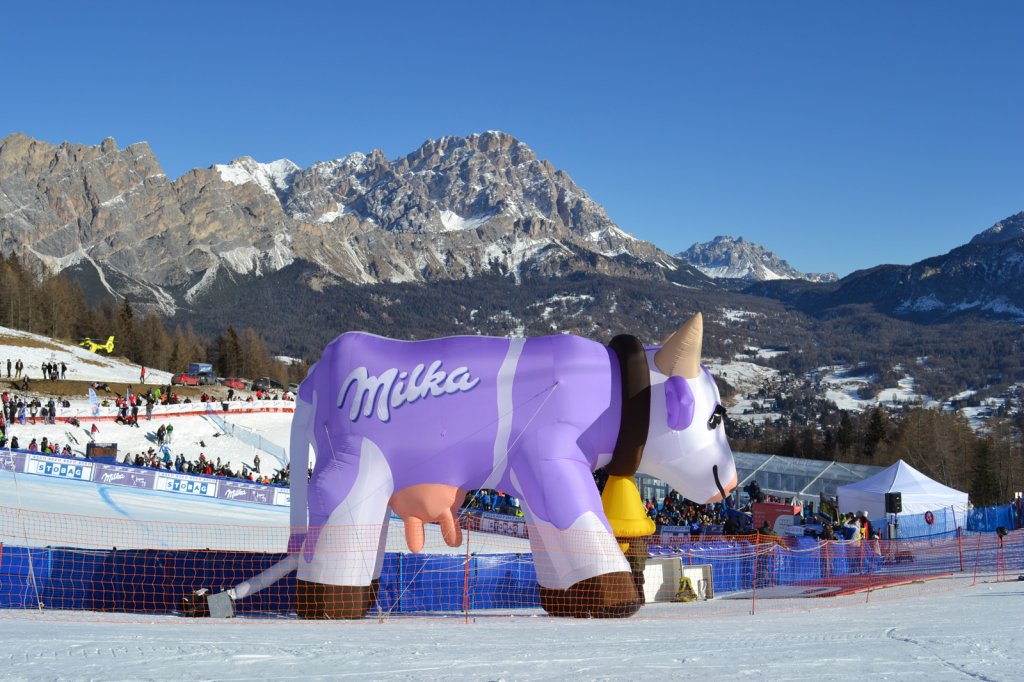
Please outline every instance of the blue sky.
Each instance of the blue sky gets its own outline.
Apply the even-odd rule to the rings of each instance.
[[[1024,209],[1024,49],[1019,45],[1024,3],[870,2],[293,2],[57,3],[41,1],[3,7],[1,136],[17,131],[51,142],[97,143],[111,135],[123,146],[146,139],[171,177],[247,154],[262,162],[287,157],[301,166],[379,147],[392,159],[413,151],[426,139],[496,130],[511,133],[575,179],[624,229],[673,253],[720,234],[744,237],[774,250],[800,270],[847,272],[884,263],[907,263],[946,252],[997,221]]]

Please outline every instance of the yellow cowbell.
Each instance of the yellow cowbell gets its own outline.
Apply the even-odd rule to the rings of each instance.
[[[601,496],[603,507],[615,538],[632,538],[653,535],[656,529],[655,523],[648,517],[644,505],[632,476],[612,476],[608,478]]]

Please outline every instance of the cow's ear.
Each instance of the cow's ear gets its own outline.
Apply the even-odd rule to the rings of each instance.
[[[695,408],[695,397],[686,380],[677,376],[672,376],[667,379],[664,385],[668,424],[672,430],[684,430],[692,424]]]

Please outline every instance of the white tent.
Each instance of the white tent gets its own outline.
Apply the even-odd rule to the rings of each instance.
[[[902,510],[900,516],[913,516],[932,512],[936,520],[950,518],[942,525],[948,527],[933,529],[942,532],[965,526],[968,506],[968,494],[936,482],[901,460],[900,460],[889,467],[866,479],[837,488],[839,509],[841,513],[867,511],[869,519],[875,522],[885,520],[885,494],[892,492],[901,492]]]

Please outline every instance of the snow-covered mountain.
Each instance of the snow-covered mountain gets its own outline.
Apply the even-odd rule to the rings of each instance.
[[[781,259],[773,252],[755,243],[747,241],[742,237],[718,236],[709,242],[696,243],[685,251],[677,254],[677,258],[692,265],[709,277],[761,281],[784,279],[797,279],[813,281],[833,281],[838,277],[833,273],[818,274],[800,272]]]

